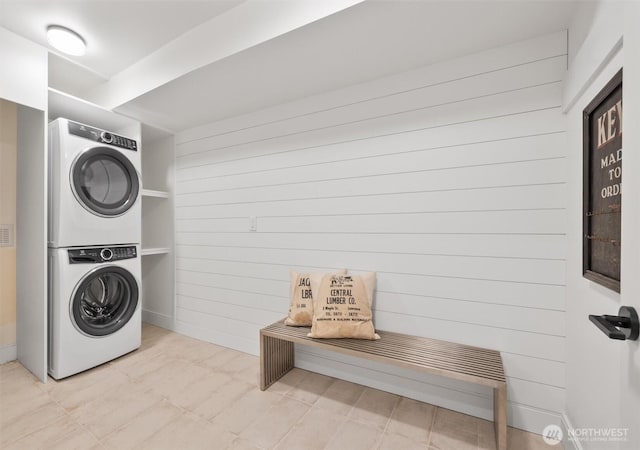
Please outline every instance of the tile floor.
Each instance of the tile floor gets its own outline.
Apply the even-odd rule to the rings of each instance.
[[[259,369],[257,357],[193,339],[146,324],[143,328],[143,344],[139,350],[102,366],[58,382],[52,379],[42,385],[16,361],[0,366],[0,449],[154,449],[282,449],[311,450],[315,449],[348,450],[364,449],[397,450],[426,449],[440,450],[495,449],[492,423],[406,398],[306,371],[295,369],[264,393],[257,386]],[[549,449],[539,436],[509,428],[510,450]]]

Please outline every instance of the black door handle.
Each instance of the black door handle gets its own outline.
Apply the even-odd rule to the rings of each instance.
[[[640,333],[640,324],[636,310],[632,307],[623,306],[619,309],[618,316],[606,315],[589,315],[589,320],[594,323],[597,327],[611,339],[620,340],[637,340]]]

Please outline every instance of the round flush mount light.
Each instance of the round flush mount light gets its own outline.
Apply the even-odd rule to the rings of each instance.
[[[83,38],[77,33],[65,27],[57,25],[51,25],[47,27],[47,38],[50,45],[56,49],[64,53],[76,56],[81,56],[85,54],[86,48],[86,44]]]

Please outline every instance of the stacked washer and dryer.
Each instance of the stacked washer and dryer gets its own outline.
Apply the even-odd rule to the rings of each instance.
[[[53,378],[60,379],[102,364],[134,350],[141,345],[141,262],[139,258],[141,237],[140,174],[141,158],[136,140],[65,119],[58,119],[49,124],[50,179],[49,188],[49,334],[48,371]]]

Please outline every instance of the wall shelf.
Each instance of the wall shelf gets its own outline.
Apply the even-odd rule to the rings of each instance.
[[[147,189],[143,189],[142,192],[142,196],[145,197],[165,198],[169,198],[169,192],[165,191]]]
[[[141,256],[158,255],[163,254],[167,254],[171,251],[170,250],[169,248],[159,247],[155,247],[157,248],[142,248],[140,252]]]
[[[141,129],[142,141],[141,145],[142,181],[141,201],[142,225],[141,257],[142,280],[142,320],[158,326],[172,328],[175,315],[175,261],[173,257],[174,249],[174,173],[175,151],[174,136],[165,130],[155,128],[147,124],[142,124]]]

